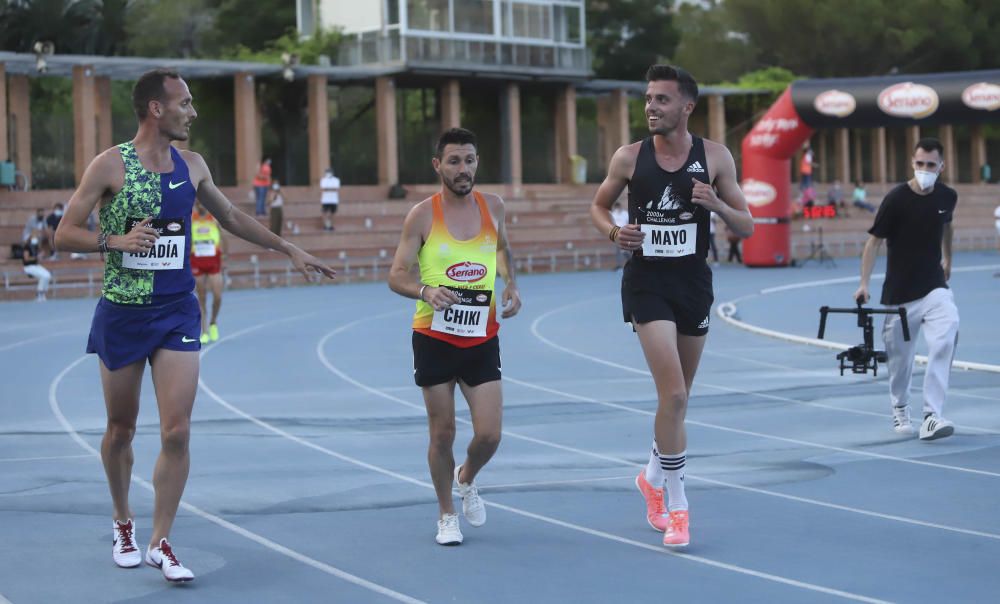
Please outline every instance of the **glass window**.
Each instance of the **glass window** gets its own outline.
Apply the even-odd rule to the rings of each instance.
[[[551,6],[518,2],[505,2],[506,6],[504,12],[504,35],[524,38],[547,39],[552,39],[551,31],[550,12]]]
[[[554,20],[555,34],[554,39],[559,42],[576,43],[581,43],[580,26],[580,11],[579,7],[561,6],[558,5],[554,7]]]
[[[411,29],[437,31],[449,31],[448,0],[407,0],[408,22],[407,27]]]
[[[493,0],[454,0],[454,26],[456,32],[484,34],[492,35],[494,30],[493,19]]]
[[[399,6],[400,0],[382,0],[387,4],[385,5],[386,11],[386,24],[390,26],[399,24]]]

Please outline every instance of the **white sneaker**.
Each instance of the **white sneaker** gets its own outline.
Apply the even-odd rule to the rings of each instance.
[[[900,407],[892,406],[893,425],[893,429],[897,434],[912,435],[915,431],[911,421],[909,406],[904,406]]]
[[[457,514],[446,514],[437,521],[438,530],[436,538],[437,543],[441,545],[460,545],[463,541],[463,537],[459,525],[459,519]]]
[[[113,521],[113,558],[116,565],[123,568],[133,568],[139,566],[142,562],[142,557],[141,553],[135,545],[134,524],[133,520],[130,519],[125,522]]]
[[[484,503],[478,492],[478,488],[474,483],[466,484],[459,482],[459,477],[461,466],[455,468],[454,476],[457,487],[463,502],[463,514],[471,526],[476,527],[482,526],[486,521],[486,511]]]
[[[934,440],[950,436],[954,433],[954,424],[950,421],[932,414],[927,416],[920,427],[919,440]]]
[[[194,577],[193,573],[182,565],[177,559],[168,541],[163,537],[156,548],[148,547],[146,552],[145,559],[146,564],[160,569],[167,581],[178,582],[191,581]]]

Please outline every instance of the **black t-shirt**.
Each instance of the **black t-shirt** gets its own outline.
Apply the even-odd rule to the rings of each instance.
[[[956,190],[937,182],[930,194],[920,195],[913,191],[907,183],[902,183],[889,192],[882,202],[869,233],[887,241],[888,255],[887,270],[880,303],[887,305],[897,305],[920,299],[936,288],[947,288],[942,265],[942,240],[945,225],[951,222],[957,202]]]
[[[54,213],[52,213],[47,216],[46,221],[47,226],[53,230],[57,229],[59,223],[61,219],[61,216],[58,216]]]

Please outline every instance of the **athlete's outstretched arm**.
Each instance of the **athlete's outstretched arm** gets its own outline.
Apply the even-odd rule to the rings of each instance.
[[[388,277],[388,285],[393,292],[409,298],[421,299],[432,306],[435,310],[442,310],[459,301],[457,294],[445,287],[436,287],[430,284],[423,284],[414,271],[420,249],[424,241],[424,233],[430,231],[430,222],[432,218],[430,202],[426,200],[413,207],[405,218],[400,241],[395,253]]]
[[[54,240],[55,248],[62,251],[88,253],[101,251],[98,242],[99,235],[86,229],[87,218],[101,200],[118,192],[124,185],[124,167],[119,153],[115,147],[98,155],[86,169],[79,186],[74,192],[67,205],[65,213],[56,230]],[[107,240],[108,249],[137,253],[144,252],[152,246],[158,236],[156,230],[148,226],[151,217],[147,218],[136,224],[132,231],[124,235],[108,235]]]
[[[273,233],[258,222],[234,206],[216,186],[205,162],[199,154],[189,151],[182,151],[183,155],[190,168],[192,183],[196,189],[198,198],[209,212],[216,218],[224,229],[239,237],[265,248],[276,250],[287,255],[297,270],[305,276],[307,280],[312,281],[314,272],[332,279],[337,274],[334,270],[319,259]]]
[[[746,201],[738,182],[735,163],[731,153],[724,145],[705,140],[706,150],[710,167],[714,173],[714,186],[695,180],[691,201],[717,214],[737,236],[744,238],[751,236],[754,229],[753,218],[748,209]]]
[[[860,285],[854,294],[853,299],[856,301],[860,300],[863,303],[867,303],[870,298],[869,286],[870,282],[870,278],[880,249],[884,239],[877,237],[873,235],[869,235],[863,250],[862,256]]]
[[[622,146],[615,152],[610,163],[607,176],[598,189],[592,202],[590,209],[591,218],[596,228],[603,234],[610,237],[615,226],[610,211],[613,204],[620,196],[628,184],[634,169],[638,148],[637,144]],[[612,240],[621,247],[628,250],[634,249],[641,244],[645,234],[640,231],[638,225],[629,225],[623,227],[617,232]]]
[[[497,196],[491,210],[497,222],[498,239],[497,244],[497,271],[506,284],[501,298],[503,310],[501,316],[506,319],[515,316],[519,311],[522,305],[518,287],[516,282],[514,261],[507,236],[505,220],[505,208],[501,199]]]

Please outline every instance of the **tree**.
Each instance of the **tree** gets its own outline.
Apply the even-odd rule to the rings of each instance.
[[[296,3],[284,0],[217,0],[218,6],[217,16],[209,44],[216,52],[240,46],[256,52],[266,49],[268,45],[284,35],[288,30],[296,28]]]
[[[676,16],[677,26],[681,33],[679,42],[670,62],[689,70],[699,82],[718,82],[737,79],[743,74],[757,66],[756,58],[759,52],[746,36],[733,32],[726,14],[721,8],[719,0],[709,0],[700,4],[683,4],[678,7]]]
[[[587,44],[593,53],[593,69],[597,77],[628,80],[641,79],[649,66],[673,55],[680,36],[674,25],[674,16],[669,3],[658,0],[592,0],[587,3]]]
[[[190,58],[202,55],[204,37],[213,28],[215,21],[215,10],[209,0],[172,0],[168,3],[157,0],[135,0],[128,11],[125,26],[130,40],[129,47],[130,53],[139,56],[178,57]]]
[[[19,52],[31,52],[36,41],[49,41],[55,44],[57,53],[88,53],[86,41],[91,35],[91,29],[101,3],[91,0],[8,0],[0,13],[0,36],[4,50]]]

